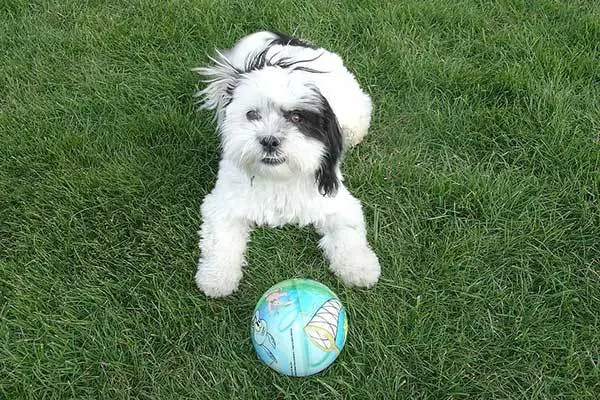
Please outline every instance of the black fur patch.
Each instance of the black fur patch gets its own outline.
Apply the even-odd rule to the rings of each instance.
[[[278,36],[278,37],[270,42],[271,45],[286,45],[302,47],[316,49],[316,47],[300,39],[278,32],[272,31],[272,33]]]
[[[321,53],[312,58],[297,60],[294,61],[287,57],[283,57],[273,60],[278,56],[278,52],[273,54],[267,58],[267,54],[271,47],[268,47],[257,54],[250,57],[246,60],[245,70],[243,72],[249,72],[262,69],[271,66],[275,66],[287,69],[300,70],[313,73],[321,73],[323,72],[310,68],[298,64],[311,62],[319,58],[323,54]]]
[[[315,177],[319,192],[323,195],[332,196],[336,194],[340,184],[336,171],[342,155],[343,143],[343,137],[337,119],[326,98],[315,89],[318,95],[320,104],[320,112],[308,110],[293,110],[284,112],[284,117],[291,121],[291,115],[295,113],[300,114],[301,120],[295,124],[302,133],[308,137],[321,141],[325,145],[325,150],[320,167],[315,173]]]

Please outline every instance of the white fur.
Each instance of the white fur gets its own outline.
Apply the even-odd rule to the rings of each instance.
[[[344,66],[340,57],[323,49],[275,45],[266,54],[274,60],[285,57],[295,60],[312,60],[300,64],[323,73],[314,73],[271,66],[241,74],[248,57],[260,53],[276,36],[269,32],[259,32],[241,39],[232,49],[218,53],[213,66],[195,69],[207,78],[208,86],[201,92],[203,107],[216,110],[222,143],[222,153],[216,185],[210,194],[206,196],[201,207],[202,225],[199,232],[201,254],[195,279],[199,288],[210,297],[226,296],[236,290],[242,275],[242,268],[249,231],[254,225],[281,226],[285,224],[312,225],[323,235],[319,244],[329,260],[331,270],[348,285],[372,287],[380,275],[379,261],[367,243],[365,223],[360,202],[352,196],[341,182],[341,172],[335,168],[341,185],[335,195],[325,196],[319,193],[314,176],[326,150],[322,142],[306,136],[282,117],[282,111],[300,106],[306,109],[317,106],[313,86],[327,99],[340,125],[345,147],[357,144],[367,134],[371,112],[371,100],[360,88],[354,77]],[[274,136],[282,140],[276,154],[284,161],[279,165],[267,165],[262,161],[266,156],[257,139],[263,136]],[[247,120],[247,110],[259,110],[260,120]],[[225,88],[235,84],[234,94],[228,94]]]

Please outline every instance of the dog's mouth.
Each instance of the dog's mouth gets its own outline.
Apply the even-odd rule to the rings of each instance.
[[[272,166],[276,166],[285,163],[286,159],[285,157],[267,156],[266,156],[261,159],[261,163]]]

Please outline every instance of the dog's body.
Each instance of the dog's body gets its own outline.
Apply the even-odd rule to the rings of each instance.
[[[323,236],[320,243],[329,260],[331,268],[346,284],[370,287],[375,284],[380,274],[380,266],[366,239],[366,230],[360,202],[352,196],[341,182],[340,162],[345,149],[360,142],[368,130],[371,113],[371,100],[360,88],[354,77],[344,66],[339,56],[296,39],[272,32],[258,32],[242,39],[230,50],[218,52],[213,66],[195,69],[207,78],[207,87],[200,92],[204,108],[216,110],[222,144],[222,155],[216,186],[202,203],[201,252],[196,279],[198,287],[207,295],[213,297],[225,296],[236,290],[242,275],[242,267],[249,231],[253,225],[279,226],[290,223],[302,225],[313,224]]]

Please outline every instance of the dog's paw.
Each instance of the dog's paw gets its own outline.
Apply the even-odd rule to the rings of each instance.
[[[240,281],[242,277],[241,267],[231,268],[222,268],[206,265],[207,264],[200,259],[195,277],[195,281],[198,288],[207,296],[213,298],[225,297],[233,293],[237,290]]]
[[[377,282],[381,272],[381,268],[377,257],[373,251],[368,247],[364,247],[342,254],[336,254],[331,260],[330,268],[346,285],[370,288],[374,286]]]

